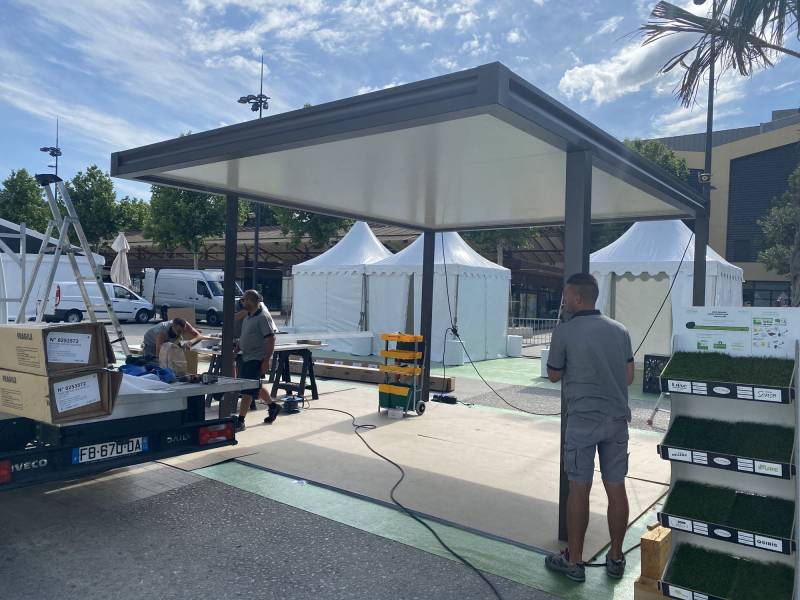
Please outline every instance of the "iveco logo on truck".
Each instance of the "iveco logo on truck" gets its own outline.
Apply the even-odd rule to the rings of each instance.
[[[17,339],[25,341],[33,341],[33,335],[30,333],[17,332],[16,337],[17,335]]]
[[[12,464],[12,472],[15,473],[43,468],[48,466],[48,461],[46,458],[42,458],[42,459],[17,463]]]

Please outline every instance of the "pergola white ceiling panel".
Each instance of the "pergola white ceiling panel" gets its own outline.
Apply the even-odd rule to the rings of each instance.
[[[430,230],[450,230],[560,223],[564,221],[568,152],[586,152],[591,156],[592,218],[598,220],[692,217],[702,212],[697,193],[503,67],[496,63],[458,73],[113,154],[112,176],[233,195],[294,208]]]

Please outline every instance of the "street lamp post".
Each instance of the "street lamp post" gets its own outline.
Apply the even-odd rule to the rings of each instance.
[[[59,146],[59,122],[57,116],[56,141],[55,146],[45,147],[41,147],[39,151],[47,153],[51,157],[55,159],[53,164],[47,166],[55,169],[55,175],[58,176],[58,159],[63,154]],[[58,201],[58,187],[55,185],[55,200]]]
[[[264,62],[262,53],[261,58],[260,91],[258,95],[253,95],[243,96],[238,99],[238,103],[243,104],[249,104],[252,111],[259,113],[259,120],[262,116],[263,111],[269,108],[268,102],[270,98],[263,93],[263,72]],[[254,214],[255,221],[254,236],[254,254],[252,264],[252,288],[256,289],[260,248],[260,242],[259,238],[260,228],[260,213],[261,215],[260,203],[256,202]]]
[[[693,294],[693,306],[705,306],[706,250],[709,240],[711,208],[711,190],[712,186],[711,177],[713,141],[713,111],[715,87],[715,68],[716,54],[715,39],[712,34],[711,41],[707,111],[705,146],[704,169],[700,176],[700,182],[702,186],[705,216],[695,221],[696,248],[700,253],[695,252],[693,275],[694,279]],[[717,16],[717,5],[716,0],[712,0],[712,21],[716,22]],[[706,0],[693,0],[695,5],[703,5]]]

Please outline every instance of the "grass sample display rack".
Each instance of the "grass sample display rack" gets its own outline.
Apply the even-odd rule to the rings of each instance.
[[[411,411],[415,411],[418,415],[424,414],[426,407],[425,401],[421,397],[421,381],[423,369],[422,365],[424,348],[424,338],[419,335],[396,333],[386,333],[381,335],[381,340],[384,344],[384,349],[380,351],[380,356],[384,358],[384,364],[379,365],[379,369],[384,375],[384,383],[379,384],[379,411],[384,410],[397,412],[402,411],[403,416]]]
[[[661,374],[661,389],[671,394],[671,423],[657,451],[672,466],[671,489],[658,517],[661,524],[673,530],[673,553],[658,585],[665,596],[686,600],[727,600],[750,599],[792,600],[797,556],[795,540],[797,484],[795,475],[796,419],[794,399],[796,361],[781,356],[765,357],[731,356],[710,352],[683,352],[681,346],[697,342],[674,339],[675,353]],[[796,341],[791,341],[797,357]]]

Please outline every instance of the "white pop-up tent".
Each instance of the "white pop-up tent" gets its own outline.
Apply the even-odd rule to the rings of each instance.
[[[297,332],[309,331],[337,332],[364,331],[368,329],[366,304],[367,300],[365,266],[391,256],[391,252],[382,245],[365,222],[360,221],[355,223],[348,233],[333,247],[316,257],[293,267],[293,295],[291,324]],[[350,351],[352,342],[346,339],[330,339],[328,343],[332,349],[345,352]]]
[[[0,235],[3,239],[5,248],[0,248],[0,323],[15,322],[19,309],[20,300],[30,282],[40,247],[45,238],[43,234],[31,229],[25,229],[25,244],[22,248],[20,236],[21,228],[18,224],[0,218]],[[53,252],[43,255],[42,263],[32,290],[32,294],[26,307],[26,318],[35,317],[38,304],[43,301],[44,292],[42,288],[47,281],[53,260]],[[67,256],[62,255],[57,265],[54,282],[76,280]],[[88,260],[85,256],[79,254],[75,257],[80,271],[83,276],[92,276],[92,272]],[[100,269],[105,263],[104,257],[94,253],[94,261]],[[57,239],[51,237],[49,241],[53,246],[57,243]],[[77,247],[72,248],[77,253],[83,252]]]
[[[451,312],[470,357],[475,361],[506,356],[510,271],[484,258],[474,250],[455,232],[436,233],[436,244],[434,256],[433,315],[431,359],[440,362],[443,357],[445,334],[450,325]],[[369,298],[369,322],[376,339],[381,333],[413,330],[420,332],[421,283],[423,254],[423,237],[419,236],[409,247],[381,261],[367,266]]]
[[[667,298],[663,308],[636,357],[637,362],[642,361],[644,354],[669,354],[671,349],[672,323],[672,306],[692,306],[694,243],[692,231],[680,220],[637,222],[616,241],[590,255],[590,271],[597,278],[600,291],[597,307],[605,314],[625,324],[629,331],[634,349],[641,343],[662,302]],[[706,254],[706,283],[705,290],[707,306],[742,306],[743,270],[729,263],[708,246]],[[672,280],[678,274],[673,286]]]

